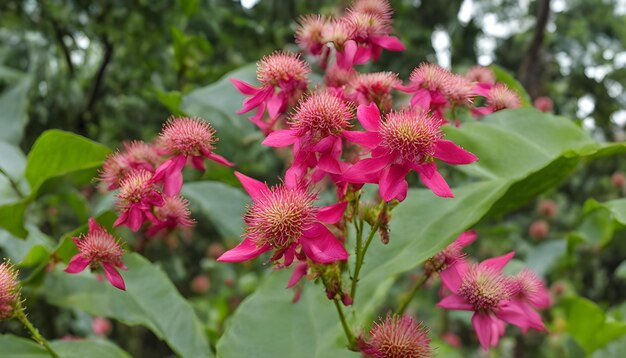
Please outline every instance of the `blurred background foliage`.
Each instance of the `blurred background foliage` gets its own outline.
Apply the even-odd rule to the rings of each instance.
[[[273,181],[284,164],[258,143],[262,136],[246,121],[231,122],[240,100],[226,80],[206,88],[227,73],[253,62],[279,48],[292,48],[297,17],[310,13],[338,13],[349,1],[312,0],[304,1],[269,0],[253,1],[217,0],[105,0],[4,0],[0,4],[0,140],[20,146],[25,153],[44,129],[57,128],[78,133],[115,148],[126,139],[152,139],[169,114],[210,113],[222,143],[219,151],[238,163],[240,170]],[[622,0],[442,0],[392,0],[395,30],[408,49],[400,55],[386,52],[377,63],[364,66],[365,71],[392,70],[406,79],[413,68],[423,61],[435,62],[461,72],[475,64],[497,64],[516,75],[533,99],[547,95],[554,103],[554,113],[569,117],[602,141],[624,141],[626,117],[626,2]],[[617,155],[583,163],[568,181],[517,211],[481,223],[477,229],[482,239],[474,253],[481,257],[496,255],[516,247],[526,263],[547,277],[555,295],[570,291],[591,299],[618,319],[626,317],[624,298],[626,291],[626,246],[623,225],[612,222],[612,213],[588,198],[601,202],[624,197],[626,162]],[[214,260],[225,247],[237,241],[240,206],[226,208],[223,203],[244,201],[241,193],[224,184],[203,182],[187,185],[182,193],[192,199],[199,224],[193,233],[185,233],[148,247],[144,255],[160,263],[179,290],[192,301],[214,344],[223,327],[222,323],[243,298],[255,290],[262,262],[219,266]],[[111,197],[94,201],[89,186],[83,192],[73,191],[47,196],[31,211],[41,215],[42,236],[57,237],[83,223],[90,212],[102,212],[111,206]],[[32,314],[47,335],[55,337],[69,331],[77,335],[89,335],[91,318],[75,310],[53,323],[47,322],[63,309],[40,300],[41,309]],[[146,329],[116,323],[112,338],[133,355],[156,356],[169,349]],[[535,334],[520,346],[547,356],[583,354],[556,334],[548,338],[548,346]],[[234,183],[231,171],[213,166],[203,175],[189,179],[213,179]],[[568,317],[566,308],[550,317],[550,329],[559,333]],[[471,335],[467,328],[455,327],[454,316],[448,328],[457,332],[465,344]],[[238,77],[252,81],[253,68],[245,66]],[[541,205],[551,199],[557,214],[547,214]],[[401,281],[408,284],[414,277],[408,275]],[[134,245],[133,236],[126,232],[125,237]],[[506,340],[524,340],[520,334]],[[215,195],[200,198],[207,191]]]

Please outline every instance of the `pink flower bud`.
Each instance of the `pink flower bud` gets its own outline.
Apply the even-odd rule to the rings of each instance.
[[[19,299],[19,292],[20,288],[18,278],[18,271],[10,262],[6,261],[0,264],[0,321],[10,318],[14,312]]]
[[[619,171],[617,171],[612,175],[611,179],[612,185],[616,188],[623,188],[626,182],[626,177],[624,173]]]
[[[95,317],[92,321],[91,327],[94,334],[101,337],[105,337],[109,335],[112,329],[112,325],[110,321],[107,319],[103,317]]]
[[[210,280],[208,276],[204,274],[200,274],[193,278],[192,282],[191,283],[191,289],[194,293],[199,294],[205,294],[210,289],[211,285],[211,284]]]
[[[376,358],[408,357],[413,358],[432,357],[431,341],[428,335],[429,330],[420,322],[407,315],[401,317],[388,314],[385,320],[374,324],[370,332],[370,340],[360,339],[360,347],[365,356]]]
[[[543,112],[551,112],[553,108],[553,103],[551,99],[549,97],[545,96],[540,96],[535,99],[533,103],[534,107]]]
[[[548,235],[549,231],[549,223],[544,220],[540,220],[533,222],[529,228],[529,234],[532,238],[537,239],[542,239],[546,237]]]
[[[552,218],[557,215],[558,209],[558,208],[556,204],[553,200],[541,200],[538,205],[537,209],[539,213],[547,218]]]

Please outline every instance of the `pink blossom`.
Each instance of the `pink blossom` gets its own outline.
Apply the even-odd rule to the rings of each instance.
[[[78,249],[78,253],[71,259],[65,272],[73,274],[81,272],[89,265],[91,270],[95,270],[102,266],[107,279],[113,286],[121,290],[125,290],[125,284],[122,276],[117,270],[117,268],[124,270],[128,269],[122,261],[122,257],[124,253],[120,242],[109,233],[92,218],[90,218],[88,224],[88,234],[72,238]]]
[[[253,202],[244,217],[247,226],[244,240],[236,247],[228,251],[217,259],[223,262],[238,262],[253,259],[265,252],[275,250],[271,260],[276,262],[284,257],[284,262],[278,263],[281,267],[291,265],[295,257],[302,261],[307,258],[317,263],[328,263],[348,259],[348,254],[342,244],[323,223],[333,224],[339,222],[343,216],[347,203],[343,202],[325,207],[315,207],[316,195],[307,192],[303,187],[291,186],[286,183],[272,188],[261,182],[236,172],[236,175],[245,189],[251,197]]]
[[[112,328],[112,323],[107,319],[103,317],[95,317],[93,318],[91,326],[92,330],[96,336],[104,337],[108,336],[111,332]]]
[[[390,111],[392,107],[392,98],[391,93],[392,89],[401,84],[397,74],[390,72],[376,72],[372,73],[360,74],[354,76],[348,84],[346,92],[346,97],[357,104],[369,105],[371,103],[375,103],[381,111],[386,112]]]
[[[14,314],[15,308],[20,298],[19,292],[20,288],[18,278],[18,271],[10,262],[6,261],[0,264],[0,321],[10,318]]]
[[[486,92],[484,96],[486,100],[486,106],[473,108],[472,113],[476,116],[482,116],[505,109],[521,108],[521,100],[518,94],[510,89],[504,83],[497,83]]]
[[[455,272],[458,267],[462,267],[466,266],[464,248],[476,240],[477,236],[474,231],[466,231],[459,235],[456,240],[435,256],[436,264],[438,270],[442,278],[448,275],[459,275],[459,272]]]
[[[402,317],[388,314],[386,318],[375,324],[370,331],[370,338],[366,340],[362,336],[358,340],[359,348],[366,357],[379,358],[394,358],[398,357],[415,358],[424,358],[432,356],[432,349],[430,345],[431,341],[428,335],[429,331],[422,323],[417,321],[410,316],[406,315]]]
[[[107,190],[113,190],[119,188],[119,184],[131,171],[140,169],[145,171],[154,172],[157,166],[161,163],[161,159],[154,147],[146,143],[139,141],[132,141],[130,142],[125,142],[123,151],[109,155],[103,165],[103,169],[100,173],[100,179],[108,185]]]
[[[191,213],[188,208],[189,202],[184,198],[180,196],[175,196],[173,197],[165,197],[163,205],[156,208],[155,213],[158,221],[151,226],[146,232],[146,237],[152,237],[162,230],[172,230],[179,226],[186,227],[192,227],[196,221],[190,218]]]
[[[174,196],[178,194],[182,188],[183,180],[182,171],[190,158],[193,167],[198,170],[205,170],[203,159],[206,158],[223,165],[232,166],[231,162],[213,152],[215,142],[217,141],[213,127],[206,121],[196,118],[170,118],[164,126],[157,140],[159,146],[163,149],[164,153],[172,157],[164,162],[157,168],[153,178],[154,183],[163,181],[163,192],[169,196]]]
[[[541,279],[531,270],[525,268],[509,280],[509,288],[511,292],[512,300],[519,307],[524,311],[527,316],[531,318],[534,325],[529,327],[521,327],[525,331],[530,327],[541,331],[545,328],[538,313],[533,309],[543,309],[548,308],[552,304],[549,292]]]
[[[533,106],[539,110],[543,112],[551,112],[553,109],[553,102],[549,97],[545,96],[540,96],[535,99],[533,103]]]
[[[455,270],[451,270],[449,275],[442,276],[442,282],[451,294],[445,297],[438,303],[439,307],[454,310],[462,310],[473,311],[472,324],[476,332],[481,345],[485,350],[497,345],[500,337],[504,334],[505,322],[518,326],[523,330],[530,328],[543,329],[543,324],[538,316],[528,316],[521,306],[513,300],[514,293],[511,288],[510,279],[502,275],[501,270],[510,260],[514,256],[514,252],[505,255],[487,260],[473,266],[460,261]]]
[[[492,69],[478,65],[476,65],[467,72],[465,76],[468,80],[474,84],[473,90],[476,94],[484,97],[495,84],[496,82],[496,76]]]
[[[295,37],[296,42],[301,48],[314,55],[321,55],[323,51],[329,51],[323,40],[323,33],[324,27],[328,25],[329,19],[322,15],[304,15],[299,20],[299,26],[296,30]]]
[[[126,225],[133,231],[137,231],[147,219],[157,224],[158,220],[153,213],[151,208],[163,206],[164,200],[153,181],[151,173],[143,170],[138,170],[130,173],[126,177],[121,183],[119,193],[116,195],[118,200],[117,205],[121,213],[113,226]]]
[[[449,83],[453,80],[453,75],[447,70],[435,64],[427,63],[423,63],[414,69],[410,76],[410,83],[406,86],[397,86],[399,90],[412,94],[411,106],[415,106],[424,110],[430,110],[443,121],[443,109],[448,105],[447,94]]]
[[[438,196],[453,197],[450,187],[438,172],[434,157],[450,164],[468,164],[476,161],[477,157],[448,140],[443,139],[443,133],[440,128],[440,121],[428,113],[417,108],[405,109],[387,114],[385,120],[381,121],[380,112],[374,103],[368,106],[362,105],[357,108],[357,119],[368,132],[353,132],[345,135],[349,140],[372,150],[371,158],[362,159],[349,168],[343,175],[344,180],[351,183],[378,183],[381,197],[386,201],[397,199],[401,201],[405,199],[409,187],[405,177],[412,170],[419,173],[420,180]]]
[[[257,112],[250,120],[266,133],[271,132],[279,115],[286,112],[288,106],[298,100],[307,87],[308,77],[311,71],[310,66],[296,54],[284,51],[278,51],[264,57],[257,63],[257,78],[260,83],[259,88],[234,78],[230,79],[239,92],[250,97],[243,101],[243,107],[236,113],[241,114],[246,113],[256,108]],[[262,121],[266,109],[269,116],[269,122]]]

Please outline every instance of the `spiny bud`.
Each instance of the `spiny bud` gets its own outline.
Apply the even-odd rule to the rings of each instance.
[[[19,292],[20,288],[18,278],[18,271],[10,262],[6,261],[0,264],[0,321],[12,317],[14,313],[19,300]]]
[[[214,149],[214,145],[217,140],[213,127],[206,121],[196,118],[176,118],[172,117],[166,122],[158,138],[158,144],[166,150],[170,155],[201,156],[207,156]]]
[[[375,324],[370,333],[371,338],[365,342],[361,337],[360,342],[361,350],[366,357],[379,358],[420,358],[432,356],[432,350],[430,346],[430,339],[428,336],[428,329],[420,322],[418,322],[408,315],[401,317],[395,315],[393,316],[388,314],[385,320]]]

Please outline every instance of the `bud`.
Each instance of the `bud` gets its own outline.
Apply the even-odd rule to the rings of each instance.
[[[537,239],[541,239],[545,238],[548,234],[549,230],[549,223],[544,220],[539,220],[532,223],[529,229],[529,234],[532,238]]]
[[[359,338],[359,345],[363,354],[367,357],[380,358],[411,358],[432,357],[432,350],[430,346],[430,339],[428,336],[428,329],[420,322],[418,322],[408,315],[401,317],[388,314],[385,320],[374,325],[370,332],[371,338],[366,341],[362,338]]]
[[[19,300],[19,292],[20,288],[17,275],[19,275],[15,267],[10,262],[6,261],[0,264],[0,321],[12,317],[14,313]]]
[[[533,103],[534,107],[543,112],[551,112],[553,109],[553,103],[551,99],[549,97],[545,96],[540,96],[535,99]]]
[[[96,336],[105,337],[109,335],[112,329],[112,325],[110,321],[107,319],[103,317],[95,317],[92,321],[91,327],[93,332]]]
[[[552,200],[541,200],[538,205],[537,209],[539,213],[547,218],[552,218],[557,215],[558,209],[556,203]]]
[[[193,278],[193,279],[191,283],[191,289],[194,293],[199,294],[205,294],[209,290],[211,285],[210,280],[208,276],[204,274],[200,274]]]
[[[611,180],[613,186],[617,188],[623,188],[626,182],[626,177],[624,173],[619,171],[617,171],[612,175]]]

